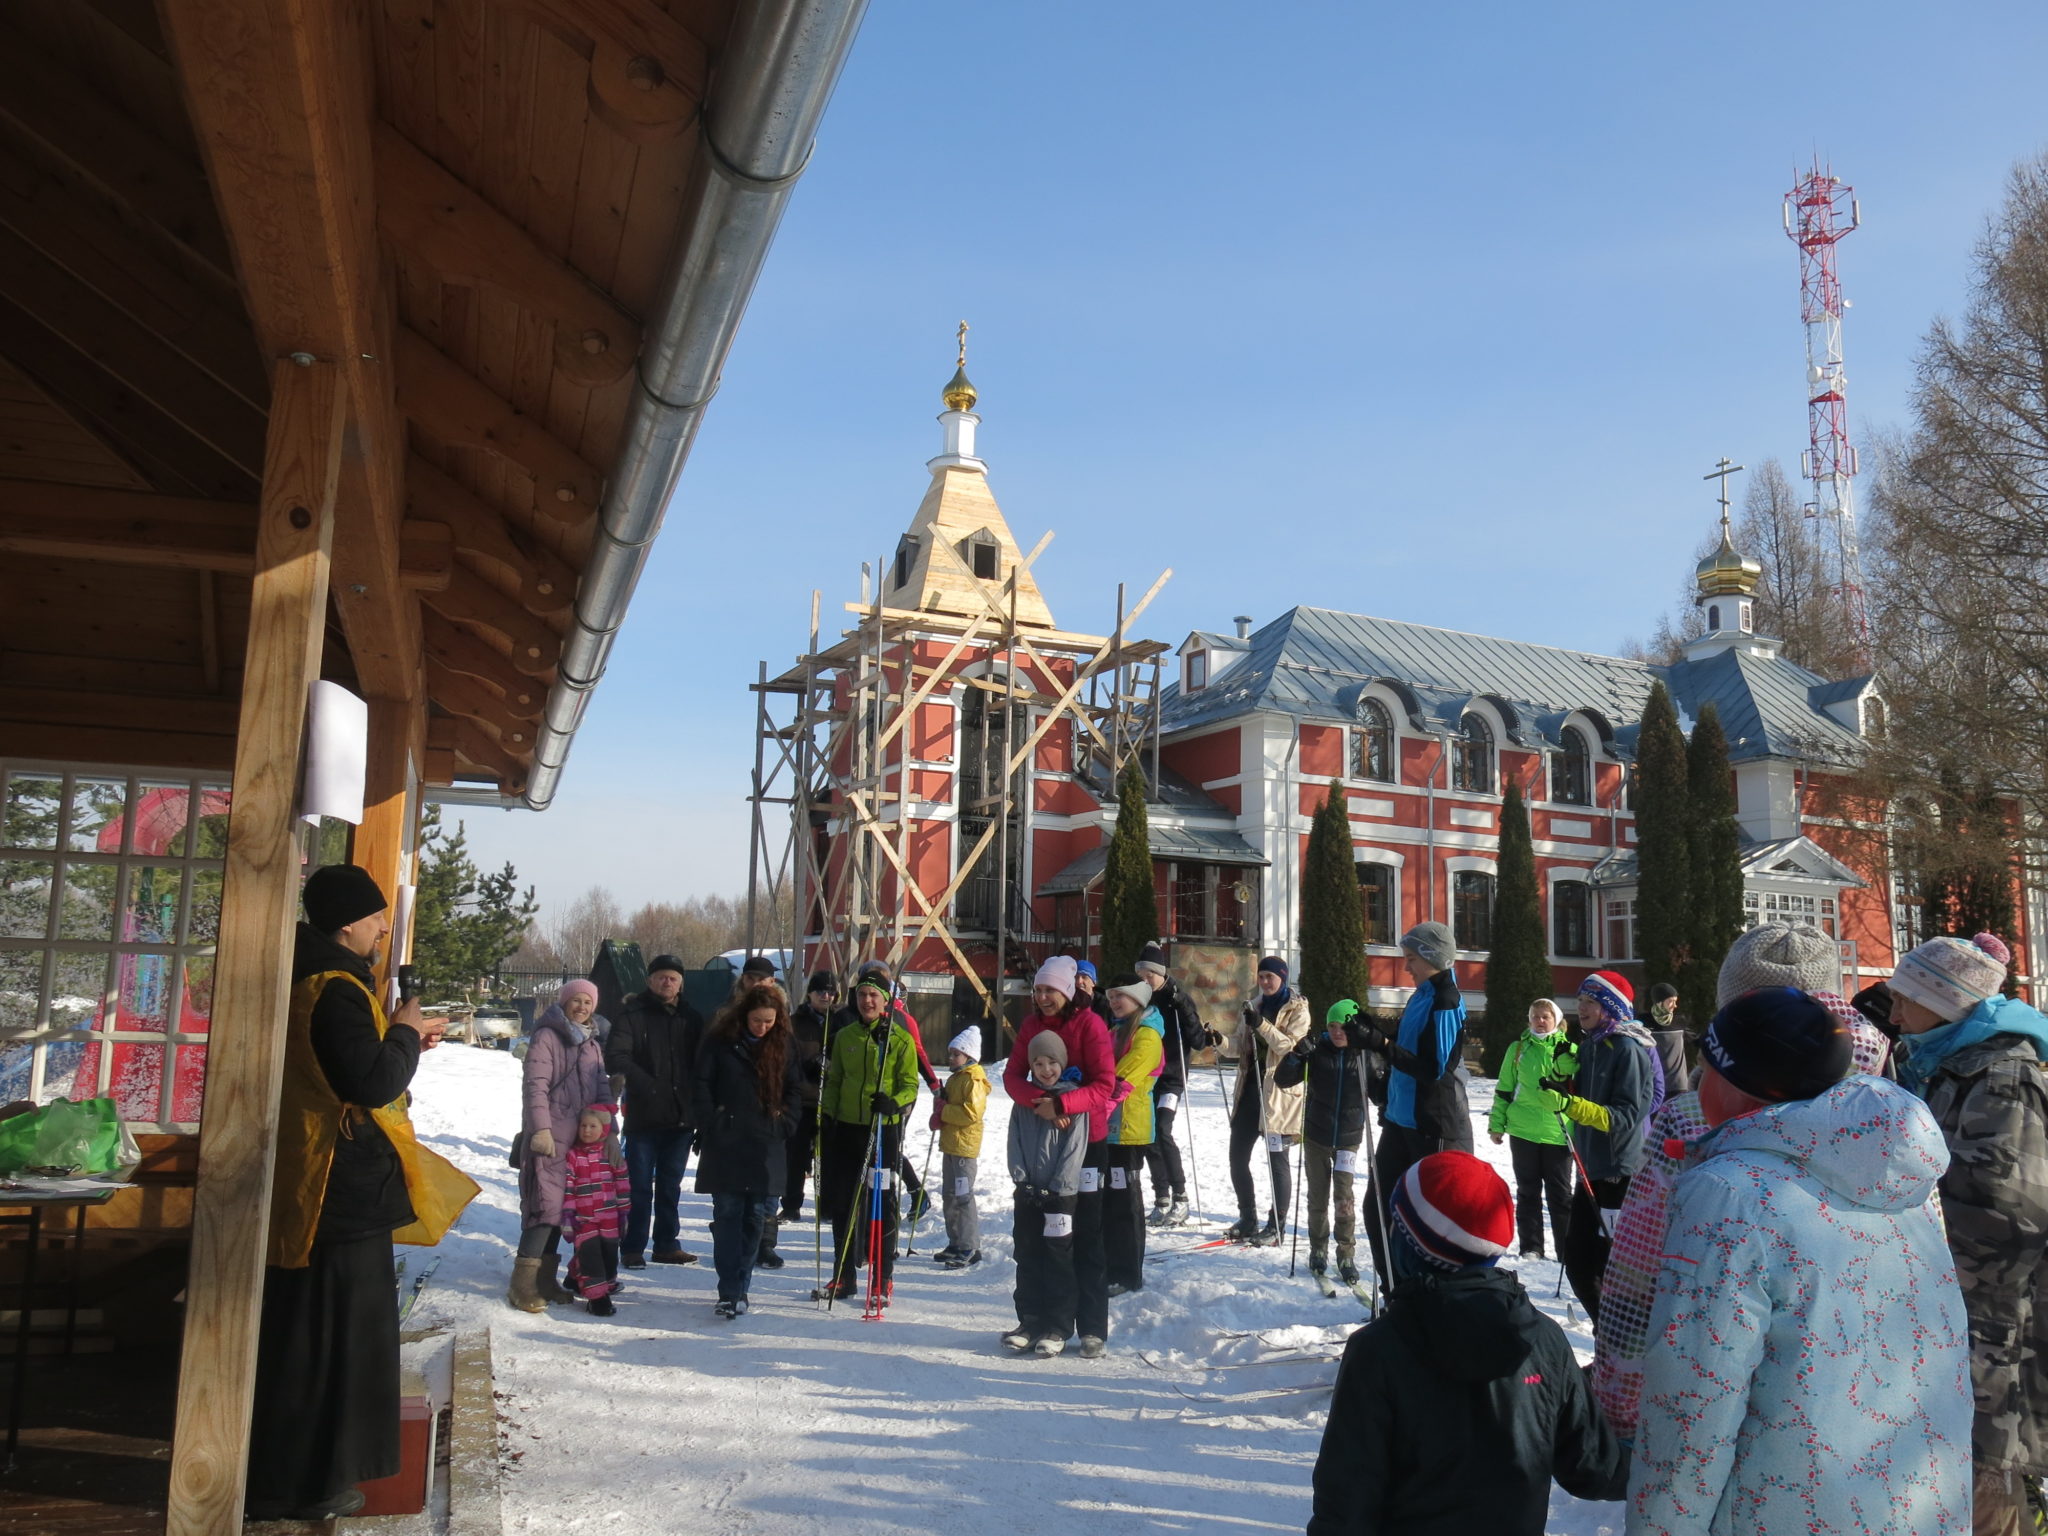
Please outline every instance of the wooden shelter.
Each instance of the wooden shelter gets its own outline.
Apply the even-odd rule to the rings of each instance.
[[[46,1097],[75,1084],[113,1092],[144,1130],[199,1138],[168,1530],[227,1533],[239,1525],[292,923],[305,854],[296,789],[309,686],[338,681],[369,702],[367,805],[348,846],[390,892],[409,884],[419,804],[435,793],[545,807],[864,7],[860,0],[16,0],[0,7],[0,802],[0,1067],[12,1051]]]

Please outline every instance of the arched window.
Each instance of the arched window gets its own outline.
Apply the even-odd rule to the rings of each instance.
[[[1591,756],[1585,734],[1576,727],[1567,726],[1561,733],[1561,748],[1552,760],[1551,785],[1551,800],[1558,804],[1591,805]]]
[[[1709,632],[1718,631],[1721,627],[1721,610],[1718,604],[1709,605],[1707,622]]]
[[[1395,918],[1394,901],[1396,870],[1389,865],[1361,862],[1355,865],[1361,901],[1365,942],[1369,945],[1392,945],[1395,941]]]
[[[1559,881],[1552,888],[1553,953],[1560,956],[1592,957],[1592,912],[1591,889],[1585,882]]]
[[[1351,734],[1351,776],[1357,779],[1391,782],[1396,778],[1393,769],[1394,734],[1391,718],[1385,707],[1376,700],[1366,699],[1359,704],[1358,715],[1360,723]]]
[[[1494,790],[1493,735],[1485,719],[1475,712],[1467,712],[1461,721],[1460,736],[1455,742],[1452,770],[1452,788],[1462,791],[1491,794]]]
[[[1481,870],[1464,870],[1455,872],[1453,886],[1453,929],[1459,950],[1489,950],[1491,946],[1491,931],[1495,886],[1494,874]]]

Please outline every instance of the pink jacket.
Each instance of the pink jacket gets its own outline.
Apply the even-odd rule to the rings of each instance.
[[[1118,1083],[1111,1035],[1103,1019],[1089,1008],[1079,1007],[1067,1018],[1051,1020],[1035,1014],[1024,1019],[1003,1075],[1004,1089],[1015,1103],[1028,1109],[1045,1094],[1030,1078],[1028,1049],[1031,1038],[1048,1029],[1062,1040],[1067,1050],[1069,1066],[1081,1069],[1082,1082],[1062,1095],[1062,1106],[1070,1113],[1087,1113],[1090,1144],[1105,1141],[1109,1130],[1110,1113]]]

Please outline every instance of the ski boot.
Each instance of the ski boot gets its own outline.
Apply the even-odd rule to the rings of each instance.
[[[1338,1271],[1340,1279],[1348,1286],[1356,1286],[1360,1281],[1360,1272],[1353,1253],[1348,1250],[1340,1249],[1338,1255]]]
[[[945,1261],[943,1267],[950,1271],[966,1269],[978,1264],[982,1261],[982,1252],[977,1249],[970,1252],[961,1252],[956,1250],[953,1256]]]
[[[809,1297],[814,1301],[836,1302],[848,1300],[856,1294],[856,1284],[851,1280],[835,1280],[812,1290]]]
[[[1269,1216],[1266,1222],[1251,1236],[1245,1240],[1250,1246],[1265,1247],[1273,1247],[1278,1245],[1281,1239],[1281,1230],[1276,1218]]]
[[[1223,1233],[1226,1240],[1236,1243],[1255,1243],[1259,1229],[1259,1224],[1256,1217],[1243,1216]]]
[[[1328,1256],[1326,1251],[1322,1249],[1311,1247],[1308,1262],[1308,1269],[1313,1275],[1322,1276],[1326,1274],[1328,1269]]]
[[[1185,1196],[1176,1194],[1172,1199],[1164,1225],[1169,1228],[1177,1228],[1185,1225],[1189,1218],[1189,1207]]]
[[[932,1262],[939,1265],[950,1267],[951,1261],[960,1256],[958,1250],[950,1244],[931,1255]]]
[[[1164,1228],[1169,1222],[1171,1207],[1169,1200],[1165,1198],[1158,1198],[1154,1203],[1147,1217],[1147,1226],[1156,1229]]]

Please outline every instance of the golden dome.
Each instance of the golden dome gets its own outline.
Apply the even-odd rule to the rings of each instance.
[[[1763,569],[1760,561],[1737,552],[1733,546],[1730,527],[1724,518],[1720,547],[1696,565],[1697,590],[1701,597],[1726,596],[1753,596],[1760,582]]]
[[[963,412],[971,412],[978,399],[978,393],[965,373],[963,363],[942,392],[942,399],[948,409]]]

